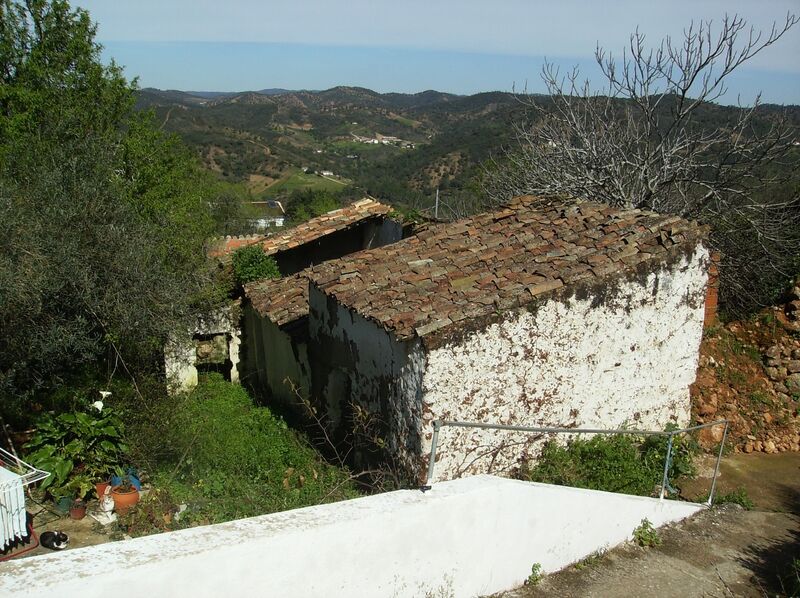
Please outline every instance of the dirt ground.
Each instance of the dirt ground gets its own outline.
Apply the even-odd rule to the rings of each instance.
[[[66,533],[69,537],[69,549],[90,546],[111,541],[109,536],[98,531],[95,521],[88,516],[80,520],[72,520],[68,515],[57,519],[53,515],[42,513],[34,521],[35,532],[39,535],[44,531],[60,531]],[[26,555],[31,556],[49,553],[53,551],[40,546]],[[42,523],[37,523],[38,518]]]
[[[530,598],[544,596],[573,597],[663,596],[670,597],[756,597],[789,595],[787,583],[780,579],[792,558],[800,558],[800,453],[762,454],[734,454],[723,461],[719,487],[724,493],[744,486],[756,507],[749,512],[736,505],[728,505],[706,511],[686,521],[661,529],[662,546],[646,549],[630,544],[623,545],[600,556],[546,577],[535,586],[526,586],[505,594],[505,598]],[[707,492],[709,479],[696,481],[698,495]]]

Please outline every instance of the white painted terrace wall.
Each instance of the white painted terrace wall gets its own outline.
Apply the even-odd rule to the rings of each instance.
[[[89,598],[128,593],[156,598],[241,596],[344,597],[361,596],[416,597],[430,594],[463,597],[485,595],[522,585],[535,562],[551,573],[596,551],[625,541],[644,517],[657,526],[684,518],[703,508],[699,505],[522,482],[488,476],[476,476],[439,484],[425,494],[412,489],[226,523],[0,563],[0,596],[57,598]]]
[[[551,299],[531,310],[517,309],[498,322],[427,353],[423,381],[422,398],[424,418],[422,453],[430,452],[431,419],[444,419],[531,426],[613,428],[663,429],[670,421],[682,426],[690,421],[689,385],[695,380],[703,327],[709,253],[701,244],[692,252],[671,265],[658,265],[647,275],[611,281],[602,298],[593,293],[582,299],[575,296]],[[445,427],[440,434],[435,479],[449,479],[472,473],[504,473],[515,466],[526,451],[535,457],[541,444],[535,444],[531,435]]]

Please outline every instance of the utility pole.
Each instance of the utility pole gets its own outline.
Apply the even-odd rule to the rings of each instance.
[[[435,205],[435,211],[434,213],[435,219],[438,219],[439,196],[439,189],[438,186],[436,190]]]

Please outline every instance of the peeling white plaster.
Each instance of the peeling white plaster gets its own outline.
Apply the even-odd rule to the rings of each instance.
[[[421,412],[420,391],[424,358],[420,341],[398,342],[392,335],[360,315],[349,310],[337,302],[328,302],[327,297],[312,284],[309,297],[310,305],[309,331],[313,348],[316,352],[314,363],[315,393],[325,401],[328,414],[334,427],[353,425],[344,418],[345,409],[354,412],[352,405],[361,406],[369,415],[368,421],[359,422],[362,437],[366,432],[374,432],[386,445],[387,450],[398,459],[402,467],[411,468],[419,453]]]
[[[544,427],[569,427],[663,429],[668,423],[687,424],[690,417],[689,386],[695,379],[703,325],[708,253],[701,245],[691,256],[671,267],[662,267],[649,275],[644,285],[635,280],[620,281],[612,294],[594,308],[593,297],[548,300],[534,311],[516,310],[498,323],[466,336],[459,344],[449,344],[428,353],[423,385],[423,401],[431,418]],[[534,435],[496,431],[442,428],[437,449],[436,479],[448,479],[469,473],[503,472],[516,466],[521,456],[536,452]],[[431,427],[425,427],[422,451],[430,451]]]
[[[569,427],[663,429],[668,423],[687,424],[690,417],[689,386],[695,378],[702,333],[709,253],[702,245],[670,265],[654,262],[651,273],[610,276],[584,298],[562,294],[541,303],[509,311],[496,322],[429,351],[418,339],[401,343],[375,323],[352,312],[311,285],[310,332],[326,366],[319,369],[323,379],[314,390],[325,399],[336,420],[343,405],[352,402],[362,406],[386,425],[388,451],[410,472],[423,480],[432,433],[431,420],[440,419],[546,427]],[[518,465],[521,458],[535,455],[542,444],[529,434],[444,427],[440,433],[437,453],[436,480],[477,473],[504,473]]]

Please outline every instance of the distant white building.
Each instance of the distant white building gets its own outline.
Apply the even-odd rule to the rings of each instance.
[[[269,228],[278,227],[283,227],[285,224],[285,216],[276,216],[274,217],[265,217],[257,219],[251,221],[252,226],[257,230],[261,231]]]

